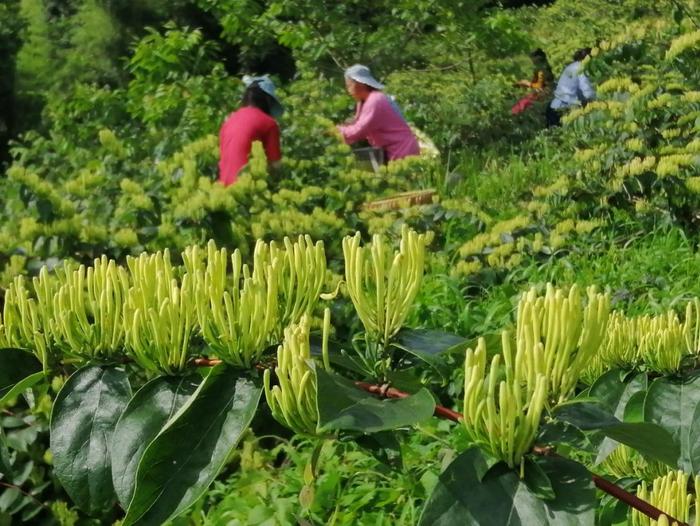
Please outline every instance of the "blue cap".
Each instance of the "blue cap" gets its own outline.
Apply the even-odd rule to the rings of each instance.
[[[245,86],[249,87],[256,84],[260,89],[271,97],[272,104],[270,109],[272,116],[279,117],[283,114],[284,108],[275,94],[275,86],[271,79],[267,75],[261,76],[255,76],[244,75],[242,79]]]

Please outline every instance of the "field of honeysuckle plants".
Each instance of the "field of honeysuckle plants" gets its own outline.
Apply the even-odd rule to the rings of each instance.
[[[201,31],[170,24],[139,39],[128,61],[129,80],[118,88],[81,83],[69,99],[45,101],[45,128],[27,132],[15,143],[0,191],[0,524],[237,525],[672,525],[697,524],[700,510],[700,259],[697,250],[700,215],[700,12],[694,2],[592,2],[496,10],[486,26],[508,37],[479,32],[485,43],[515,49],[520,23],[532,29],[523,42],[548,45],[557,72],[578,44],[597,43],[584,67],[598,89],[597,100],[568,114],[561,129],[542,130],[538,112],[512,120],[507,59],[490,57],[487,66],[397,68],[386,81],[425,140],[422,156],[399,161],[374,173],[359,166],[333,129],[352,109],[338,79],[316,70],[300,43],[296,77],[280,88],[287,111],[281,122],[285,158],[279,171],[268,173],[262,149],[256,146],[241,180],[227,189],[215,182],[218,151],[217,126],[241,91]],[[433,189],[431,202],[394,208],[366,205],[404,192]],[[469,51],[487,61],[478,45]]]

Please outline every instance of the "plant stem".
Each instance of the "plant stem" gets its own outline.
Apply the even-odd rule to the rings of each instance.
[[[658,520],[663,515],[667,517],[670,524],[676,524],[680,526],[689,526],[688,524],[676,519],[611,482],[589,471],[596,487],[654,520]],[[371,393],[388,398],[407,398],[410,394],[385,385],[377,385],[359,381],[354,384],[359,388]],[[457,422],[462,419],[462,414],[436,404],[434,415]],[[534,446],[532,450],[534,454],[542,456],[558,456],[551,447]]]
[[[10,489],[14,489],[18,491],[22,494],[31,499],[41,506],[41,507],[45,509],[49,509],[47,505],[45,504],[35,496],[28,492],[24,490],[19,486],[13,484],[0,481],[0,486],[5,487]]]

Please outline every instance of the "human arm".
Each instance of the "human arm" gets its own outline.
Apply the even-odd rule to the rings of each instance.
[[[273,126],[270,127],[264,135],[262,143],[265,151],[268,163],[271,167],[274,165],[278,165],[281,158],[280,137],[280,131],[276,121]]]
[[[360,140],[365,139],[372,128],[377,114],[377,99],[373,98],[368,98],[362,106],[357,115],[355,121],[349,124],[338,126],[338,130],[347,144],[351,144]]]
[[[542,90],[544,87],[545,81],[544,77],[544,73],[542,70],[538,70],[533,81],[529,83],[530,87],[536,90]]]
[[[587,76],[584,74],[578,74],[578,90],[583,98],[582,103],[590,101],[596,98],[596,94],[595,90]]]

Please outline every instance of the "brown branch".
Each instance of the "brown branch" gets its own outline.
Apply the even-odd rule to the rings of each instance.
[[[640,499],[635,495],[629,492],[609,481],[591,472],[594,483],[598,488],[612,496],[623,502],[647,516],[655,520],[659,519],[661,515],[665,515],[668,519],[670,524],[676,524],[679,526],[688,526],[687,523],[678,520],[648,503]]]
[[[371,384],[364,382],[356,381],[355,385],[368,392],[388,398],[404,398],[410,395],[409,394],[388,386],[388,384],[383,385],[383,386]],[[436,405],[435,410],[435,415],[447,419],[457,422],[462,418],[461,414],[454,411],[443,406]]]
[[[224,363],[221,359],[215,358],[211,358],[202,357],[198,358],[191,359],[191,365],[197,367],[214,367]],[[255,369],[260,371],[264,370],[269,367],[273,366],[270,364],[267,365],[259,363],[254,365]]]
[[[658,520],[662,514],[668,518],[670,524],[677,524],[677,526],[689,526],[688,524],[678,520],[673,517],[611,482],[589,471],[596,487],[654,520]],[[387,398],[406,398],[410,394],[391,387],[387,384],[379,385],[357,381],[354,385],[368,392]],[[463,415],[440,405],[436,405],[434,415],[454,421],[462,420]],[[533,446],[533,453],[540,456],[558,456],[552,447],[546,446]]]
[[[207,358],[195,358],[192,362],[193,365],[199,367],[212,367],[221,364],[222,360],[214,358],[213,359]]]

